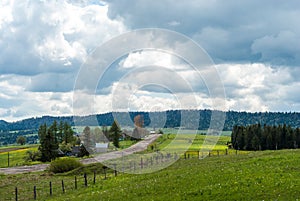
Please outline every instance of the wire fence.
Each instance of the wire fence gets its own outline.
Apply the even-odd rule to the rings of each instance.
[[[174,153],[168,153],[156,152],[146,156],[142,154],[140,158],[134,158],[130,155],[118,160],[112,160],[105,163],[101,170],[95,170],[93,173],[87,174],[86,173],[74,176],[56,177],[52,177],[51,180],[47,181],[43,179],[35,181],[33,185],[26,185],[18,186],[9,190],[3,195],[0,196],[0,201],[14,200],[18,201],[37,200],[43,200],[55,196],[61,195],[82,188],[87,188],[90,186],[102,182],[105,186],[105,181],[113,177],[117,177],[120,172],[139,174],[170,164],[176,161],[180,158],[185,159],[197,158],[202,159],[206,157],[215,157],[229,155],[237,155],[239,151],[230,151],[226,150],[200,151],[187,151],[182,154]]]

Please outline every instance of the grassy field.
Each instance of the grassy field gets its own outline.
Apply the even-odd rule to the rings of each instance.
[[[164,134],[174,134],[180,131],[178,130],[180,129],[170,128],[162,128],[164,129],[160,129],[162,130]],[[231,136],[231,131],[222,131],[221,136]],[[191,133],[192,133],[192,134],[196,132],[193,130],[185,130],[185,129],[180,132]],[[198,130],[198,134],[206,134],[207,132],[207,130]]]
[[[49,200],[152,200],[295,200],[300,199],[300,150],[285,150],[283,151],[277,151],[254,152],[248,155],[235,155],[219,157],[212,157],[201,160],[197,159],[181,160],[166,169],[153,174],[135,175],[124,175],[101,182],[89,188],[69,193],[63,196],[57,197]]]
[[[152,144],[149,146],[147,151],[151,151],[151,146],[158,150],[162,150],[167,148],[169,151],[176,150],[182,150],[189,146],[188,150],[193,151],[197,151],[202,149],[223,150],[227,149],[228,148],[226,144],[226,143],[231,140],[229,136],[215,136],[197,135],[185,134],[181,135],[169,134],[165,134],[160,137]],[[207,143],[205,143],[205,139]],[[212,143],[208,143],[209,141]]]
[[[8,167],[8,151],[9,153],[9,159],[10,167],[14,166],[29,165],[36,164],[40,162],[25,162],[24,157],[26,156],[26,152],[29,150],[35,151],[38,149],[38,145],[33,145],[27,146],[29,145],[25,145],[23,146],[17,146],[1,147],[0,150],[0,168],[3,167]]]
[[[37,200],[78,200],[82,201],[97,200],[288,200],[300,200],[300,149],[296,150],[263,151],[251,152],[238,152],[238,155],[234,150],[228,151],[229,155],[222,154],[218,156],[214,154],[210,157],[199,159],[195,157],[184,159],[183,156],[177,162],[166,168],[151,174],[140,174],[134,175],[130,174],[120,173],[115,177],[112,170],[108,170],[108,178],[104,180],[103,169],[101,164],[90,165],[73,171],[68,173],[54,175],[46,172],[32,173],[16,175],[0,175],[0,200],[12,200],[14,197],[14,190],[17,185],[19,193],[19,200],[33,200],[33,186],[37,187]],[[157,149],[163,149],[168,146],[176,136],[171,134],[165,134],[152,144]],[[204,140],[210,140],[214,141],[213,136],[197,135],[188,151],[199,150]],[[213,150],[222,150],[227,148],[226,144],[231,138],[227,136],[221,136]],[[191,136],[181,135],[177,139],[179,143],[172,145],[172,149],[181,149],[182,144],[188,143]],[[88,173],[88,187],[84,187],[83,173]],[[49,197],[49,181],[51,181],[53,186],[53,195]],[[74,190],[74,178],[76,175],[78,179],[78,189]],[[93,184],[93,172],[97,171],[96,182],[97,183]],[[65,193],[62,193],[61,183],[64,179],[65,189]],[[147,152],[153,152],[149,145]],[[129,146],[126,141],[122,146]]]
[[[251,152],[247,154],[237,155],[229,155],[217,157],[208,157],[202,160],[194,158],[188,159],[181,159],[167,168],[152,174],[133,175],[120,173],[115,178],[111,172],[109,178],[104,180],[102,175],[98,175],[96,184],[92,184],[91,169],[101,170],[101,166],[94,166],[62,175],[53,175],[45,173],[40,173],[4,176],[0,174],[0,201],[6,196],[13,198],[14,186],[20,187],[20,193],[19,197],[26,196],[32,199],[32,193],[33,185],[37,185],[38,193],[38,200],[78,200],[82,201],[97,200],[286,200],[284,201],[300,199],[300,150],[282,150],[280,151],[269,151]],[[78,185],[78,189],[74,190],[73,184],[74,174],[81,178],[84,171],[89,171],[89,187],[84,187],[81,179]],[[52,181],[54,186],[53,196],[49,197],[49,181]],[[61,192],[61,180],[65,180],[66,191],[63,195]]]

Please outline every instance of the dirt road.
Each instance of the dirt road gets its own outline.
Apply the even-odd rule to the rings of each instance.
[[[129,155],[138,152],[145,150],[149,144],[150,144],[157,139],[160,135],[158,134],[147,136],[144,140],[137,143],[126,149],[124,149],[120,151],[111,152],[102,154],[93,158],[82,159],[81,162],[84,164],[88,164],[100,162],[107,160],[119,158],[123,156]],[[49,165],[50,164],[37,164],[39,165],[27,166],[22,166],[7,168],[0,168],[0,174],[15,174],[33,172],[42,171],[46,169]]]

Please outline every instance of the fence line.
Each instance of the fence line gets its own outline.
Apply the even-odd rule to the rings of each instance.
[[[30,187],[15,187],[14,192],[9,192],[4,199],[7,200],[13,200],[20,201],[42,199],[48,197],[59,195],[81,188],[85,188],[91,185],[99,182],[103,182],[108,179],[112,177],[117,177],[118,173],[117,169],[119,166],[123,170],[128,170],[134,173],[159,165],[163,163],[167,163],[175,161],[179,158],[188,159],[194,158],[203,159],[205,156],[210,157],[218,157],[228,155],[237,155],[238,151],[233,152],[229,152],[227,148],[226,150],[202,151],[190,150],[180,155],[177,153],[164,153],[156,152],[156,155],[152,155],[151,157],[146,157],[142,156],[139,161],[127,160],[121,160],[127,162],[120,164],[114,162],[111,166],[115,169],[109,172],[107,167],[104,165],[100,174],[95,171],[89,175],[85,173],[80,176],[75,174],[74,178],[66,177],[66,179],[54,180],[47,182],[39,183],[32,186],[28,189]]]

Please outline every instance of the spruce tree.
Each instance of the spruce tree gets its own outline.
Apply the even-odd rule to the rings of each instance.
[[[119,139],[121,134],[121,130],[116,120],[115,119],[110,129],[110,134],[112,138],[114,146],[118,148],[119,148]]]
[[[63,135],[64,125],[62,121],[60,121],[58,128],[58,137],[59,143],[62,143],[64,139],[63,140]]]
[[[52,126],[48,129],[46,124],[42,124],[39,129],[38,134],[40,138],[40,143],[39,150],[41,153],[41,161],[46,162],[46,161],[50,161],[56,158],[57,156],[57,151],[59,147],[58,142],[55,135],[55,130]]]
[[[65,122],[63,126],[63,140],[66,144],[71,143],[75,141],[74,135],[73,135],[74,133],[70,125],[66,122]]]

